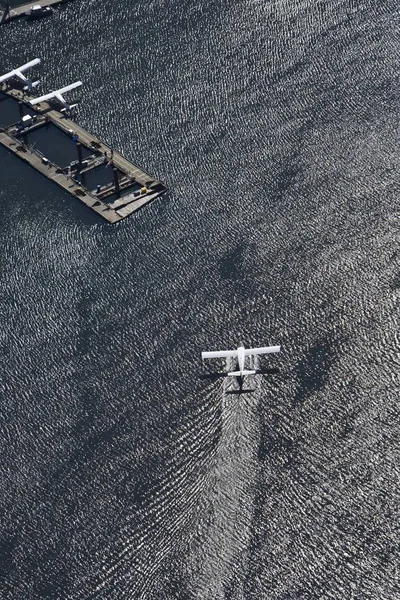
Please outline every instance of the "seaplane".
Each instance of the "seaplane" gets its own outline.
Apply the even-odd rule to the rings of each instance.
[[[32,82],[30,79],[23,74],[25,71],[41,63],[41,59],[37,58],[1,76],[0,77],[0,83],[2,83],[14,79],[18,79],[25,84],[23,89],[28,91],[33,92],[35,88],[39,85],[39,81]]]
[[[30,100],[30,104],[33,106],[45,101],[53,99],[57,101],[62,105],[61,112],[69,113],[77,104],[73,104],[71,105],[64,99],[63,94],[83,85],[81,81],[77,81],[69,85],[49,93],[37,98]]]
[[[243,390],[244,378],[249,375],[262,374],[268,374],[277,373],[279,369],[273,369],[265,370],[252,368],[247,370],[245,367],[246,357],[252,357],[260,355],[280,352],[281,346],[273,346],[253,348],[246,349],[244,346],[239,346],[236,350],[218,351],[206,351],[202,352],[202,359],[227,358],[236,358],[238,370],[220,373],[220,372],[213,373],[202,376],[202,379],[224,377],[235,377],[239,386],[239,395]]]

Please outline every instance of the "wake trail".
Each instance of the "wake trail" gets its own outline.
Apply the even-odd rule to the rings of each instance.
[[[253,394],[229,394],[237,384],[235,380],[225,379],[220,389],[221,397],[221,431],[220,438],[210,473],[208,495],[205,501],[204,511],[206,518],[198,542],[193,550],[192,571],[190,577],[194,584],[193,592],[196,598],[214,600],[227,598],[240,600],[244,597],[244,582],[247,569],[253,514],[255,484],[259,466],[257,455],[260,434],[258,419],[259,392],[254,377],[248,377],[244,387],[254,389]],[[232,368],[228,360],[227,368]]]

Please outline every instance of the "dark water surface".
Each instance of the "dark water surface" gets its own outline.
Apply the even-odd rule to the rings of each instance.
[[[399,400],[399,119],[400,9],[397,0],[277,0],[185,1],[76,0],[58,9],[52,18],[34,23],[19,21],[1,28],[0,72],[39,56],[42,93],[79,79],[85,82],[76,120],[170,186],[168,194],[116,226],[102,222],[79,203],[1,148],[0,353],[0,599],[294,600],[323,599],[400,599]],[[256,391],[242,396],[230,395],[227,383],[199,380],[201,350],[233,348],[242,340],[247,345],[282,344],[282,355],[263,360],[263,366],[280,366],[280,373],[247,382]]]

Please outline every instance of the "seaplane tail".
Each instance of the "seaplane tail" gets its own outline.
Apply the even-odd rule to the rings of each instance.
[[[83,85],[81,81],[77,81],[69,85],[49,93],[34,99],[29,102],[33,106],[42,102],[56,98],[64,107],[63,111],[66,109],[68,110],[77,105],[69,105],[65,99],[62,94],[63,94]]]
[[[40,64],[41,60],[37,58],[1,76],[0,77],[0,84],[13,78],[17,78],[21,81],[26,84],[24,88],[32,91],[39,83],[39,81],[33,82],[22,73],[27,70],[39,64]]]
[[[227,376],[238,377],[242,377],[248,375],[252,375],[256,374],[256,370],[243,370],[239,371],[236,371],[228,372]]]

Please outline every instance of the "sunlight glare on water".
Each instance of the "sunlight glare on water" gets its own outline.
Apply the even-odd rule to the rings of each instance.
[[[189,2],[75,0],[56,9],[52,17],[32,23],[20,20],[1,27],[0,69],[2,73],[37,56],[43,61],[35,71],[44,93],[78,79],[84,81],[76,121],[169,186],[169,193],[116,226],[108,224],[0,147],[1,254],[0,501],[0,597],[13,599],[280,600],[392,600],[400,597],[397,568],[399,560],[398,339],[399,262],[398,42],[399,5],[393,0],[365,0]],[[200,380],[199,375],[214,366],[201,364],[201,350],[234,349],[241,341],[247,346],[282,344],[282,354],[261,358],[261,367],[279,367],[280,373],[248,378],[252,393],[236,395],[226,380]]]

